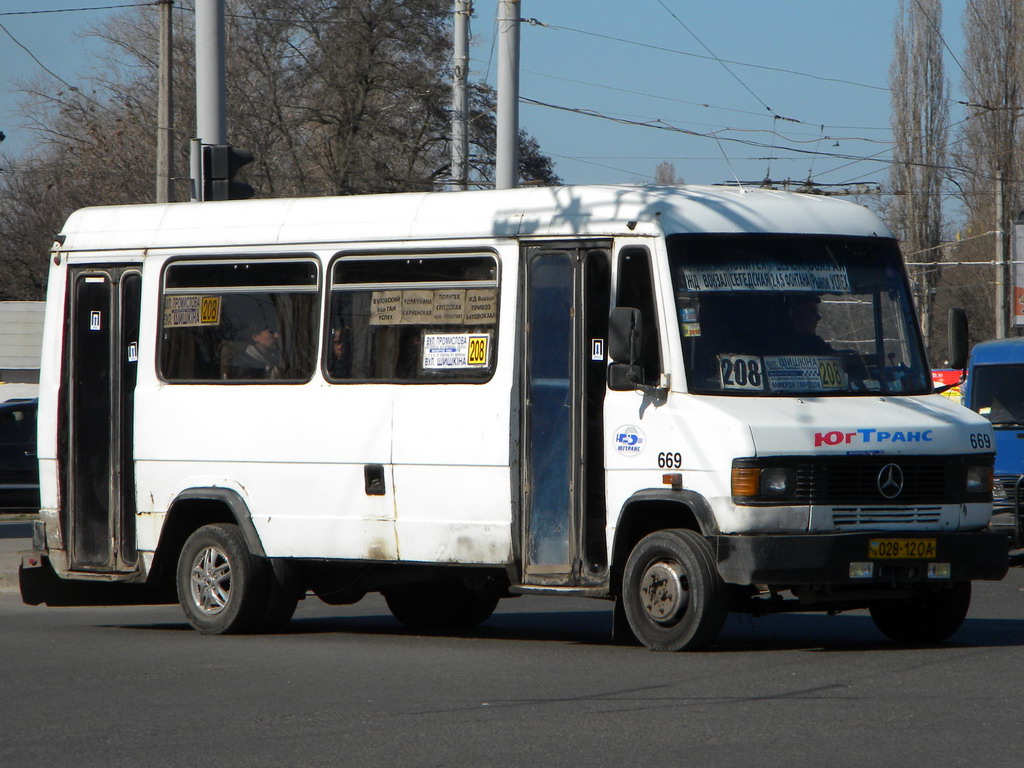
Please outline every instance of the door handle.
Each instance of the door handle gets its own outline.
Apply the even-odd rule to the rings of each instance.
[[[381,496],[385,495],[386,489],[385,484],[384,467],[380,464],[368,464],[364,466],[364,475],[365,493],[369,496]]]

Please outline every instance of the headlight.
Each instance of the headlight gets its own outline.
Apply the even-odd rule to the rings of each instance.
[[[732,466],[731,489],[734,500],[738,503],[764,502],[783,499],[795,495],[796,483],[796,472],[794,467],[766,467]]]
[[[770,467],[761,469],[760,486],[760,491],[763,496],[770,497],[781,497],[793,495],[795,483],[795,473],[792,468],[776,467]]]
[[[990,466],[969,466],[967,469],[966,484],[966,490],[968,494],[991,494],[993,487],[993,468]]]

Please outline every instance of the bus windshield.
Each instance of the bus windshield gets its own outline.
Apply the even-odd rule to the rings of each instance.
[[[926,394],[933,389],[897,245],[890,239],[855,237],[741,234],[737,235],[677,235],[667,238],[678,324],[686,365],[689,392],[726,395],[843,395],[857,393]]]
[[[969,406],[990,421],[995,426],[1024,426],[1024,365],[1005,364],[1007,365],[979,365],[971,371],[970,401]]]

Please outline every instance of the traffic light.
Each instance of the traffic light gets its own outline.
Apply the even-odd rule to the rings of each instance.
[[[252,185],[234,180],[237,171],[254,160],[253,152],[228,145],[203,145],[204,200],[216,200],[245,199],[253,197],[255,193]]]

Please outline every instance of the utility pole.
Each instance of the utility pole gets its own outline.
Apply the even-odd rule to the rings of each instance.
[[[202,163],[194,156],[198,145],[226,145],[226,105],[225,11],[224,0],[196,0],[195,7],[196,106],[197,142],[191,143],[192,197],[194,201],[203,199],[203,176],[195,176],[195,168]]]
[[[452,117],[452,149],[451,170],[452,188],[464,190],[468,189],[468,157],[469,151],[468,118],[468,92],[467,87],[469,64],[469,19],[472,12],[472,0],[456,0],[454,14],[454,71]]]
[[[514,188],[518,183],[518,145],[519,123],[518,118],[519,92],[520,14],[520,0],[499,0],[498,13],[498,33],[499,37],[498,60],[498,74],[495,187],[499,189]]]
[[[156,180],[156,203],[174,202],[173,165],[174,150],[173,133],[173,98],[172,51],[173,47],[172,16],[174,0],[158,0],[160,17],[158,93]]]
[[[1005,284],[1005,263],[1003,225],[1003,175],[1001,169],[996,171],[996,195],[995,199],[996,213],[996,224],[995,235],[996,239],[995,254],[995,329],[994,338],[1001,339],[1006,337]]]
[[[1012,319],[1011,324],[1016,332],[1016,336],[1020,336],[1020,329],[1024,322],[1024,308],[1020,291],[1024,286],[1022,279],[1024,275],[1024,230],[1024,211],[1021,211],[1012,225],[1013,234],[1010,251],[1011,259],[1010,276],[1010,294],[1012,298],[1009,313]]]

